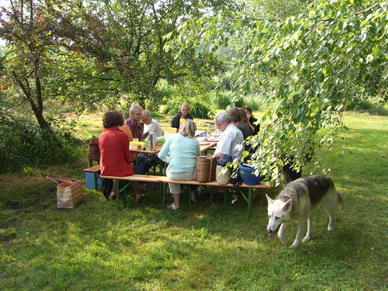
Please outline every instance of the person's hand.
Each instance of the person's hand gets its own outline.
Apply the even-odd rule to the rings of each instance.
[[[222,158],[223,154],[219,152],[215,153],[212,157],[218,159]]]

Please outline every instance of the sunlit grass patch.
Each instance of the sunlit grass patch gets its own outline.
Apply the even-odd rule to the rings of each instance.
[[[344,118],[349,130],[342,133],[344,140],[339,140],[331,151],[323,150],[317,154],[326,166],[332,169],[332,175],[337,187],[344,197],[344,203],[337,217],[334,232],[327,232],[327,218],[323,209],[318,208],[314,217],[314,239],[296,250],[289,249],[278,240],[268,238],[265,231],[267,219],[265,198],[261,196],[255,201],[252,221],[247,221],[246,205],[240,198],[237,205],[210,202],[209,195],[202,195],[199,202],[189,205],[184,195],[182,208],[177,211],[165,209],[157,189],[147,190],[145,202],[136,206],[131,198],[128,209],[122,209],[116,201],[107,202],[100,192],[86,189],[84,201],[73,210],[57,210],[56,204],[55,184],[46,179],[46,175],[83,179],[82,169],[86,167],[86,158],[76,162],[48,168],[27,168],[17,175],[0,175],[0,289],[65,289],[174,290],[380,290],[386,288],[387,260],[388,190],[387,186],[388,118],[361,114],[347,113]],[[90,130],[97,132],[101,125],[98,115],[85,117],[82,135],[87,136]],[[295,223],[287,232],[290,244],[296,232]],[[158,118],[167,126],[170,118]],[[275,196],[277,189],[268,192]]]

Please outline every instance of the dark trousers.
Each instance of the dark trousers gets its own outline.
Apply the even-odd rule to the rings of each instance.
[[[113,189],[113,184],[114,184],[112,179],[103,179],[103,193],[106,199],[109,200],[109,197]]]
[[[138,174],[146,174],[154,164],[156,164],[161,160],[155,154],[151,155],[148,155],[140,153],[141,154],[138,154],[136,161],[135,173]]]

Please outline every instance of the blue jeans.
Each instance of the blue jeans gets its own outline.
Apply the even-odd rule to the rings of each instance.
[[[149,170],[159,159],[156,154],[150,155],[139,153],[136,159],[135,173],[138,174],[146,174]]]

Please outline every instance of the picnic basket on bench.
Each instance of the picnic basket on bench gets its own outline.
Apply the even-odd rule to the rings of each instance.
[[[200,156],[196,158],[196,169],[195,180],[199,182],[207,182],[214,181],[216,176],[216,159],[209,156]]]

